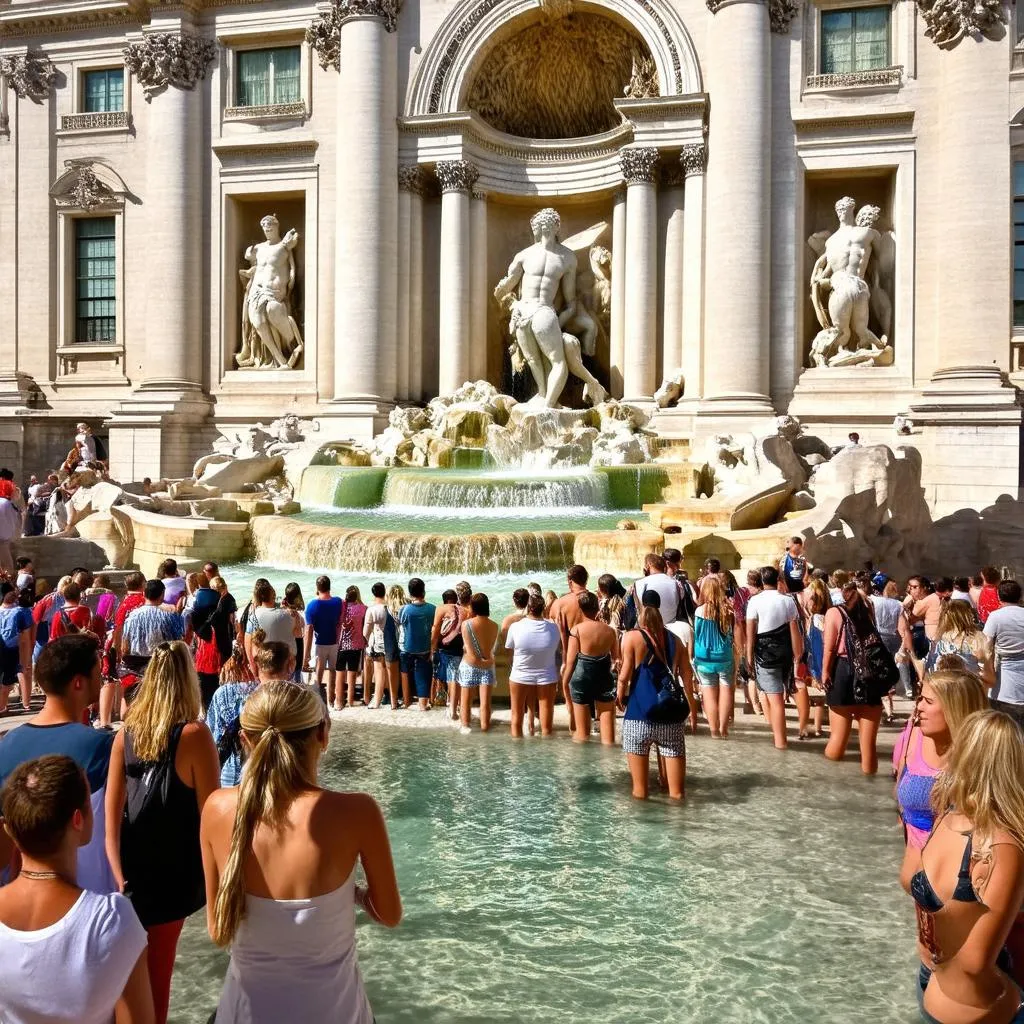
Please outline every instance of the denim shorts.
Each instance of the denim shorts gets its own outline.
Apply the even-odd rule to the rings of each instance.
[[[726,669],[713,670],[709,667],[694,666],[700,686],[711,688],[718,686],[729,687],[734,685],[735,677],[735,671],[732,664]]]
[[[435,678],[448,684],[459,683],[459,668],[463,656],[449,654],[443,651],[438,651],[435,669]]]
[[[769,695],[783,695],[786,691],[786,686],[791,672],[790,668],[768,668],[758,665],[756,669],[756,686],[762,692]]]
[[[429,651],[421,653],[401,653],[400,658],[400,668],[401,672],[408,675],[415,688],[416,697],[420,699],[429,699],[431,690],[431,683],[433,678],[432,661]]]

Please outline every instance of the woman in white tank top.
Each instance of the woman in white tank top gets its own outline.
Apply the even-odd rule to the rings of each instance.
[[[317,765],[329,739],[330,720],[317,694],[285,681],[263,684],[247,701],[240,716],[242,743],[248,754],[240,787],[215,791],[204,808],[201,827],[209,934],[218,945],[231,947],[231,958],[217,1014],[217,1024],[278,1024],[282,1021],[344,1021],[353,1024],[372,1024],[373,1017],[359,974],[355,940],[355,909],[358,904],[375,920],[392,928],[400,922],[402,910],[386,827],[379,807],[369,795],[331,792],[317,787]],[[355,885],[356,866],[361,863],[368,886]]]

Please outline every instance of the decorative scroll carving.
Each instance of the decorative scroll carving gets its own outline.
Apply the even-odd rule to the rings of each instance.
[[[429,184],[426,172],[421,165],[404,165],[399,167],[398,174],[398,190],[418,195],[422,197],[429,193]]]
[[[627,184],[648,183],[656,183],[659,154],[657,149],[650,147],[623,148],[620,152],[620,164],[623,176]]]
[[[799,3],[795,0],[768,0],[768,5],[770,28],[773,33],[784,35],[789,33],[792,21],[799,9]]]
[[[806,89],[825,89],[867,86],[897,85],[902,82],[904,67],[901,65],[880,69],[835,74],[837,73],[812,75],[807,77],[805,85]]]
[[[46,55],[28,53],[20,55],[0,57],[0,75],[7,79],[18,98],[27,98],[37,103],[42,103],[47,99],[59,73]]]
[[[306,40],[312,48],[316,50],[319,63],[324,70],[332,67],[340,72],[340,28],[345,20],[356,17],[370,17],[380,19],[389,33],[395,32],[403,0],[333,0],[329,11],[318,18],[306,31]]]
[[[61,131],[69,131],[108,129],[127,129],[129,125],[129,115],[127,111],[110,111],[70,114],[61,116]]]
[[[685,183],[685,172],[681,162],[678,163],[673,161],[660,165],[659,172],[659,185],[663,188],[676,188],[683,187]]]
[[[129,44],[123,51],[126,67],[141,83],[148,99],[169,86],[190,90],[207,75],[208,69],[216,54],[216,46],[213,41],[188,33],[151,33],[141,41]]]
[[[82,161],[70,163],[71,178],[63,177],[57,187],[59,191],[53,192],[56,203],[60,208],[75,209],[90,212],[100,207],[120,206],[121,198],[111,188],[97,177],[90,163]]]
[[[304,116],[306,112],[305,104],[300,102],[257,106],[238,106],[224,108],[224,120],[275,119],[292,119]]]
[[[460,160],[458,161],[442,161],[437,163],[435,170],[442,192],[470,192],[479,175],[478,169],[471,162]]]
[[[925,35],[941,49],[952,49],[966,36],[996,38],[1006,22],[1006,13],[1001,0],[918,0],[918,6],[926,25]]]
[[[704,174],[707,167],[707,144],[693,144],[683,147],[680,156],[680,163],[686,176]]]

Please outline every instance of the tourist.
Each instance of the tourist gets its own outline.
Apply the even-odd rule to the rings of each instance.
[[[919,681],[924,673],[924,664],[929,653],[934,633],[937,628],[941,602],[935,593],[930,580],[926,577],[920,575],[910,576],[907,585],[907,593],[904,599],[904,606],[911,629],[912,637],[912,650]]]
[[[425,600],[425,584],[421,578],[411,578],[408,585],[410,602],[402,606],[397,617],[399,628],[399,647],[401,654],[402,685],[407,707],[411,707],[411,690],[415,689],[418,710],[429,711],[429,704],[432,674],[430,637],[436,608]]]
[[[254,580],[253,591],[253,595],[243,608],[241,614],[238,618],[236,623],[237,629],[237,642],[244,645],[244,639],[249,623],[249,618],[253,610],[259,603],[256,597],[257,590],[270,585],[269,580],[261,577]]]
[[[129,708],[122,730],[117,733],[111,753],[106,796],[106,852],[119,888],[128,896],[148,936],[148,966],[157,1024],[166,1024],[177,943],[186,918],[204,905],[205,897],[199,831],[201,809],[219,782],[217,752],[208,726],[198,720],[201,708],[199,684],[187,645],[180,640],[158,645],[146,670],[138,698]]]
[[[859,447],[861,442],[859,433],[855,432],[848,433],[848,441],[845,447],[848,448]]]
[[[98,723],[101,728],[107,729],[111,728],[114,715],[120,712],[122,697],[122,675],[127,671],[120,661],[120,649],[125,621],[130,613],[146,603],[144,591],[146,580],[142,573],[134,571],[127,574],[124,579],[126,594],[115,611],[113,630],[108,638],[105,649],[105,661],[104,684],[100,694]]]
[[[997,588],[998,606],[990,612],[985,623],[984,633],[991,643],[995,662],[994,670],[995,684],[991,692],[992,706],[1009,714],[1024,725],[1024,609],[1021,605],[1021,585],[1014,580],[1001,580]]]
[[[216,1015],[218,1024],[274,1024],[295,1019],[298,1006],[303,1020],[372,1024],[373,1016],[359,976],[355,942],[355,909],[358,904],[375,921],[394,928],[401,920],[402,908],[385,822],[377,803],[368,794],[328,792],[317,785],[318,764],[329,739],[330,722],[323,704],[309,689],[276,682],[261,686],[247,701],[241,715],[242,742],[250,754],[240,787],[217,790],[207,802],[202,816],[202,843],[207,889],[207,917],[210,936],[219,946],[231,948],[231,959]],[[361,867],[367,887],[356,886],[356,867]]]
[[[912,646],[912,635],[903,604],[898,599],[898,589],[895,583],[881,574],[877,574],[870,580],[870,592],[868,599],[871,605],[875,625],[882,642],[898,662],[908,663],[913,653]],[[912,696],[912,692],[907,692],[904,696]]]
[[[993,566],[985,566],[980,573],[982,584],[978,590],[975,602],[979,618],[984,626],[987,622],[989,615],[999,607],[998,586],[1002,579],[1000,571]]]
[[[980,572],[973,575],[970,579],[970,586],[968,592],[972,602],[977,610],[978,602],[982,590],[984,585],[984,579]]]
[[[650,591],[658,592],[662,619],[666,626],[676,621],[679,604],[679,590],[675,580],[667,575],[664,556],[649,552],[644,558],[643,577],[637,580],[631,589],[631,593],[634,597],[637,617],[643,602],[644,594]]]
[[[152,1024],[154,1015],[147,969],[147,937],[128,899],[119,893],[90,891],[75,862],[96,836],[87,777],[72,757],[52,754],[25,762],[9,774],[0,794],[0,805],[5,827],[20,854],[21,871],[0,893],[0,1015],[12,1024],[66,1021],[81,1024],[105,1024],[112,1021]]]
[[[399,663],[393,667],[388,661],[389,679],[392,683],[391,698],[393,709],[411,706],[411,693],[404,685],[408,682],[403,678],[403,691],[402,700],[395,704],[395,693],[398,688],[396,675],[400,676],[401,654],[399,642],[399,617],[402,609],[408,602],[404,588],[398,584],[393,584],[387,591],[386,603],[388,615],[388,624],[385,630],[385,643],[393,642],[392,652]]]
[[[536,701],[538,707],[542,736],[552,735],[555,693],[555,686],[559,678],[557,658],[560,647],[560,634],[557,626],[544,616],[544,598],[532,593],[528,599],[526,616],[510,625],[507,631],[505,647],[513,652],[509,678],[511,710],[511,736],[522,738],[522,720],[529,702]]]
[[[753,672],[758,690],[767,700],[767,716],[771,726],[774,744],[777,749],[786,749],[788,744],[786,731],[785,700],[803,653],[803,640],[799,619],[800,613],[797,603],[789,596],[778,591],[779,570],[773,566],[765,566],[759,571],[763,591],[751,597],[747,605],[745,649],[748,655],[748,664]]]
[[[245,629],[244,646],[253,674],[256,673],[254,644],[258,642],[274,641],[284,643],[295,649],[296,623],[291,610],[284,608],[278,608],[275,589],[269,582],[257,583],[254,589],[252,606],[249,612]]]
[[[828,582],[832,604],[836,606],[843,604],[842,590],[851,582],[853,578],[852,574],[842,569],[837,569],[828,576]]]
[[[710,576],[703,588],[704,603],[696,609],[695,626],[688,646],[690,659],[701,690],[704,710],[713,738],[727,738],[729,726],[733,716],[736,674],[736,668],[743,651],[743,628],[735,613],[733,602],[727,598],[724,587],[719,579]]]
[[[935,780],[946,766],[950,748],[967,716],[988,707],[988,700],[980,680],[970,672],[935,672],[925,678],[915,712],[895,745],[893,759],[897,803],[904,828],[905,854],[900,880],[906,888],[910,878],[920,867],[920,856],[934,823],[931,795]]]
[[[82,599],[93,614],[98,616],[105,622],[107,631],[113,628],[118,602],[117,596],[111,588],[110,577],[103,572],[95,576],[91,584],[82,589]]]
[[[880,677],[860,678],[856,670],[856,651],[849,648],[852,640],[865,649],[876,643],[884,651],[868,604],[851,581],[843,589],[844,604],[832,608],[826,613],[822,681],[829,713],[829,740],[824,752],[827,759],[837,761],[844,758],[854,721],[857,721],[862,773],[870,775],[877,772],[877,735],[882,712],[882,699],[898,678],[893,661],[891,680]]]
[[[459,668],[464,652],[462,624],[469,616],[465,614],[456,591],[449,588],[442,593],[442,604],[436,608],[431,634],[431,645],[434,680],[431,698],[432,703],[443,693],[446,697],[445,703],[453,719],[457,717],[456,712],[460,705],[458,698],[458,684]]]
[[[795,595],[801,593],[807,585],[812,567],[803,554],[803,539],[798,536],[792,536],[788,542],[785,556],[779,562],[780,580],[779,590],[783,593],[789,593]]]
[[[237,605],[223,577],[215,575],[209,579],[211,588],[218,596],[218,603],[209,620],[222,664],[231,657],[236,633],[235,624]]]
[[[626,755],[632,782],[632,796],[637,799],[647,799],[649,784],[649,759],[651,747],[657,745],[659,761],[659,776],[663,773],[670,799],[682,800],[685,795],[685,722],[690,710],[674,680],[684,673],[685,653],[675,637],[666,629],[656,604],[660,597],[655,591],[641,608],[637,628],[628,632],[623,639],[617,690],[617,703],[625,712],[622,725],[622,746]],[[671,698],[663,703],[658,701],[661,694]]]
[[[176,560],[172,558],[166,558],[158,567],[156,578],[163,581],[165,588],[164,601],[171,610],[177,610],[177,605],[180,598],[185,591],[186,581],[179,573]]]
[[[822,686],[825,618],[828,609],[832,607],[830,594],[826,585],[820,578],[811,577],[801,596],[805,615],[807,666],[811,684],[816,689],[822,691],[820,695],[808,695],[813,708],[814,738],[821,738],[823,734],[824,690]],[[805,724],[799,726],[798,738],[803,739],[809,738]]]
[[[368,608],[364,620],[364,637],[366,641],[366,657],[371,668],[374,685],[374,694],[371,702],[374,707],[380,707],[383,701],[385,688],[387,686],[392,712],[399,708],[399,657],[396,624],[386,604],[386,589],[383,583],[377,581],[371,588],[373,602]]]
[[[549,590],[544,592],[544,617],[550,619],[551,615],[551,611],[557,601],[558,597],[554,590]]]
[[[185,586],[173,608],[173,610],[186,617],[191,610],[198,590],[200,578],[206,579],[200,572],[189,572],[184,575]]]
[[[602,745],[613,745],[615,741],[615,728],[616,670],[621,658],[617,633],[612,627],[598,620],[599,603],[596,595],[587,590],[575,595],[581,617],[568,633],[563,670],[563,688],[570,696],[569,706],[574,722],[573,738],[575,742],[588,742],[591,734],[591,708],[596,710]]]
[[[194,660],[200,688],[202,708],[205,713],[218,686],[223,660],[217,636],[215,617],[222,612],[222,598],[220,592],[213,587],[204,572],[200,577],[191,608],[185,615],[186,632],[185,641],[190,644],[194,643]],[[222,621],[221,628],[222,634],[230,629],[230,623]],[[223,580],[218,577],[213,577],[223,585]]]
[[[19,556],[16,560],[16,581],[15,585],[18,590],[29,589],[34,591],[35,585],[34,563],[32,558],[28,556]]]
[[[212,586],[214,578],[220,576],[219,564],[211,560],[212,561],[206,561],[203,566],[203,572]]]
[[[1006,1024],[1022,1020],[1022,991],[1007,974],[1002,946],[1020,910],[1024,891],[1024,792],[1019,781],[1024,777],[1024,736],[1013,718],[997,710],[972,713],[961,725],[944,769],[933,786],[932,804],[939,816],[921,856],[921,867],[909,880],[907,889],[916,903],[918,940],[922,963],[918,994],[923,1020],[931,1022],[975,1021],[990,1024]]]
[[[352,585],[347,588],[338,627],[338,650],[336,663],[338,678],[336,710],[343,707],[346,699],[349,707],[355,705],[357,680],[362,678],[363,658],[366,644],[364,632],[367,607],[362,601],[359,587]],[[364,705],[370,704],[369,696],[364,687],[362,696]]]
[[[14,503],[14,486],[10,481],[0,480],[0,570],[10,573],[14,571],[14,556],[12,548],[12,543],[22,536],[23,518],[21,513]]]
[[[680,600],[686,611],[686,620],[693,626],[693,611],[696,607],[697,596],[694,588],[690,582],[687,571],[682,566],[682,553],[676,548],[665,548],[662,553],[666,564],[666,574],[675,580],[680,593]]]
[[[489,731],[491,718],[491,701],[492,689],[496,681],[494,651],[499,627],[490,618],[490,606],[487,594],[475,593],[470,596],[470,615],[462,621],[461,631],[464,653],[458,666],[458,680],[460,696],[460,732],[464,735],[470,732],[473,699],[479,693],[481,733]]]
[[[617,578],[612,573],[605,573],[599,577],[597,590],[601,612],[609,600],[616,597],[624,601],[627,595],[627,590]]]
[[[562,651],[567,653],[569,632],[578,624],[583,621],[584,616],[578,600],[579,594],[588,593],[587,584],[589,577],[587,569],[583,566],[578,564],[570,567],[567,573],[568,592],[556,600],[546,612],[548,618],[558,626]],[[572,698],[569,689],[569,676],[563,671],[562,676],[562,691],[566,706],[570,714],[570,733],[574,731],[575,721]]]
[[[154,579],[146,582],[143,592],[145,603],[128,614],[124,622],[120,643],[120,655],[125,667],[135,676],[135,683],[141,678],[154,651],[160,643],[183,639],[184,635],[184,621],[178,613],[166,610],[166,589],[162,580]]]
[[[951,600],[957,600],[969,603],[973,607],[973,603],[970,592],[970,579],[965,576],[958,576],[953,578],[953,590],[951,594]]]
[[[50,641],[65,635],[77,632],[92,631],[102,642],[106,635],[106,623],[90,611],[89,607],[82,602],[82,592],[79,584],[72,580],[63,590],[64,602],[51,621]]]
[[[302,661],[305,671],[310,672],[315,669],[315,680],[317,687],[322,689],[325,685],[323,680],[326,672],[327,679],[324,697],[329,707],[336,703],[336,692],[335,688],[339,627],[343,600],[331,594],[331,581],[328,576],[322,575],[316,578],[316,597],[310,601],[305,611],[304,651]]]
[[[45,481],[41,482],[32,477],[26,492],[26,511],[24,517],[24,535],[27,537],[43,535],[45,528],[46,512],[50,497],[58,481],[56,475],[51,475]]]
[[[98,893],[113,892],[116,887],[104,849],[104,798],[113,733],[82,725],[84,711],[97,701],[102,678],[99,641],[94,635],[86,633],[65,636],[47,645],[36,662],[34,676],[45,696],[44,706],[37,715],[5,735],[0,743],[0,785],[21,763],[50,754],[63,754],[72,758],[86,774],[90,790],[95,827],[92,837],[78,852],[78,883],[85,888]]]
[[[504,645],[508,630],[514,622],[518,621],[525,617],[530,594],[529,590],[525,588],[516,588],[512,594],[512,599],[514,610],[503,619],[495,646],[495,651]]]
[[[47,506],[44,523],[44,535],[51,536],[62,534],[68,529],[68,518],[67,503],[68,495],[66,487],[62,484],[57,486],[52,491]]]
[[[979,626],[974,608],[969,602],[949,600],[944,602],[941,610],[936,639],[931,656],[933,670],[939,659],[950,655],[959,658],[965,670],[979,676],[986,688],[993,686],[995,681],[989,642]]]
[[[12,584],[5,582],[0,585],[0,592],[3,596],[0,605],[0,715],[6,712],[11,688],[20,684],[20,695],[23,709],[27,710],[30,704],[32,688],[32,639],[33,623],[31,611],[18,603],[19,593]]]
[[[293,628],[293,644],[295,656],[295,666],[293,674],[293,680],[298,683],[302,683],[302,669],[304,653],[305,602],[299,584],[295,582],[289,582],[285,588],[284,595],[281,601],[281,608],[288,611],[291,615]]]

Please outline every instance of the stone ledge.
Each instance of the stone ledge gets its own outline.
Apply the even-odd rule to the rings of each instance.
[[[901,64],[884,68],[846,73],[826,73],[807,76],[804,89],[808,92],[824,92],[853,90],[860,91],[877,90],[896,91],[903,83],[904,68]]]
[[[62,115],[57,136],[117,132],[127,132],[131,130],[131,116],[127,110],[118,111],[84,112]]]

